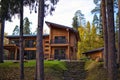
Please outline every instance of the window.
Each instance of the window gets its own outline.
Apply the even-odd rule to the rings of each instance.
[[[66,49],[55,49],[54,52],[54,58],[57,59],[65,59],[65,57]]]
[[[65,39],[65,36],[55,36],[55,39]]]
[[[54,43],[66,43],[66,37],[64,36],[55,36],[54,41]]]
[[[10,44],[16,44],[18,47],[19,43],[19,40],[12,40],[11,39]]]
[[[33,40],[25,40],[25,47],[30,47],[28,48],[35,47],[35,41]]]

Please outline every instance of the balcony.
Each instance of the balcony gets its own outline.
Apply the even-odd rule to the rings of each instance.
[[[68,43],[67,39],[53,39],[52,41],[51,39],[51,44],[67,44]]]
[[[50,43],[52,46],[64,46],[68,45],[68,40],[66,39],[52,39]]]

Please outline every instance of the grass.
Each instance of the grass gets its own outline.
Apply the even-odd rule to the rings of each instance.
[[[5,67],[3,68],[8,67],[19,67],[19,62],[17,61],[18,62],[12,61],[8,61],[10,60],[3,62],[5,63],[0,63],[0,68]],[[24,67],[35,67],[35,60],[32,60],[24,62]]]
[[[56,65],[56,68],[64,70],[68,69],[66,67],[66,66],[65,62],[61,61],[53,60],[55,61],[44,61],[44,67],[47,68],[54,68]],[[5,67],[3,68],[8,67],[19,67],[19,62],[14,63],[13,61],[5,61],[4,63],[0,63],[0,68]],[[24,62],[24,67],[35,67],[36,63],[35,60],[31,60]]]
[[[53,60],[55,61],[44,61],[44,66],[45,80],[63,80],[63,70],[67,70],[67,66],[65,62],[61,61]],[[87,60],[85,64],[85,70],[87,71],[86,80],[107,80],[107,72],[103,67],[103,62],[96,62],[91,60]],[[19,74],[20,76],[19,72],[20,74],[19,70],[20,71],[19,67],[19,63],[14,63],[11,61],[5,61],[4,63],[0,63],[0,80],[19,80]],[[25,80],[34,80],[35,68],[35,64],[36,66],[35,60],[31,60],[29,61],[24,63],[24,64],[25,69],[24,67],[25,74]],[[120,74],[120,70],[119,68],[119,72]],[[120,79],[120,75],[119,73],[119,77]]]
[[[67,68],[66,64],[64,63],[66,62],[60,61],[46,61],[44,62],[45,66],[43,67],[48,68],[53,68],[55,70],[66,70]]]
[[[44,61],[44,68],[45,76],[45,80],[63,80],[62,78],[63,74],[63,70],[66,70],[67,69],[66,66],[65,62],[61,61],[57,61],[57,60],[55,61]],[[20,72],[19,63],[14,63],[11,61],[5,61],[4,63],[0,63],[0,80],[19,80],[19,74]],[[24,63],[25,80],[34,80],[35,68],[36,63],[35,60],[31,60]]]

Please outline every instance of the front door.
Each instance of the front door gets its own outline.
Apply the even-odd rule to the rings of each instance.
[[[55,49],[54,52],[54,59],[59,59],[57,60],[64,59],[65,59],[65,54],[66,50],[64,49]]]

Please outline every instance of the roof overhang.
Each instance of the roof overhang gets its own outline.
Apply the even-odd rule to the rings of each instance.
[[[104,47],[100,47],[102,48],[99,48],[92,50],[82,53],[83,54],[88,54],[97,52],[105,50],[104,49]]]
[[[4,37],[7,37],[5,38],[12,39],[19,39],[21,37],[18,35],[9,35]],[[37,35],[23,35],[23,38],[26,39],[32,39],[30,38],[35,39],[36,39]],[[49,34],[45,34],[44,33],[43,38],[49,36]]]

